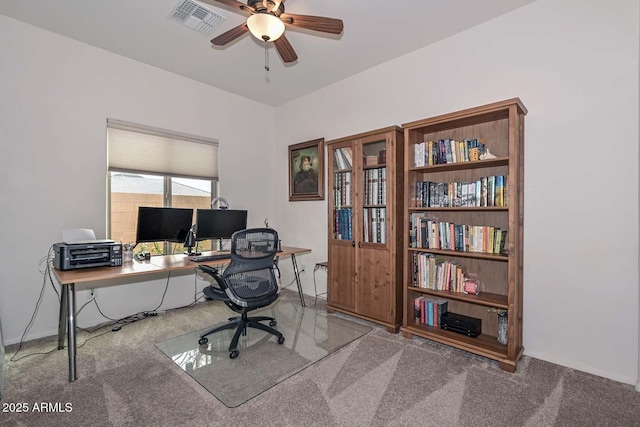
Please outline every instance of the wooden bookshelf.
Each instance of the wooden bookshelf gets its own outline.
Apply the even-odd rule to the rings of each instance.
[[[412,224],[427,222],[437,237],[417,246],[411,236],[425,231],[414,229],[404,246],[403,269],[403,336],[409,338],[416,335],[498,361],[502,369],[513,372],[524,351],[522,334],[523,284],[524,130],[524,120],[527,110],[518,98],[507,100],[404,124],[404,230],[412,230]],[[481,205],[475,198],[471,201],[477,205],[461,207],[452,204],[425,207],[422,193],[417,190],[423,182],[434,183],[472,183],[468,188],[478,189],[484,177],[501,177],[508,192],[507,206]],[[446,299],[448,311],[481,319],[482,333],[475,338],[421,323],[414,318],[414,301],[420,296]],[[467,275],[481,282],[481,291],[478,295],[464,294],[458,289],[437,290],[424,287],[433,285],[422,277],[416,278],[420,257],[432,255],[442,262],[455,263]],[[436,149],[437,143],[431,146],[444,163],[436,163],[435,155],[423,154],[427,142],[453,140],[458,142],[477,139],[491,154],[490,158],[468,160],[466,148],[475,144],[450,145],[452,151],[460,149],[454,162],[443,153]],[[495,229],[506,230],[504,249],[497,253],[492,245],[479,251],[477,247],[467,248],[471,227],[485,227],[493,237]],[[455,243],[457,250],[438,247],[439,224],[454,224],[460,228],[456,228]],[[497,341],[498,320],[495,309],[508,311],[508,340],[505,346]],[[424,156],[431,157],[431,164],[426,160]]]

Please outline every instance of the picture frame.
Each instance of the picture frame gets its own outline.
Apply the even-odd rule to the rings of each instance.
[[[289,188],[289,201],[301,201],[324,200],[324,138],[321,138],[288,146]]]

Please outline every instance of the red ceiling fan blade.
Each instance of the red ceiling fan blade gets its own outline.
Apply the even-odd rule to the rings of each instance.
[[[298,57],[291,45],[284,35],[283,35],[277,39],[273,42],[279,54],[285,63],[290,63],[296,61]]]
[[[339,34],[343,31],[344,25],[342,20],[331,18],[306,15],[302,15],[283,13],[279,18],[285,23],[295,27],[333,34]]]
[[[239,25],[218,36],[211,40],[211,44],[218,46],[223,46],[231,42],[249,31],[246,22]]]
[[[255,11],[253,8],[244,3],[234,0],[198,0],[204,3],[215,6],[219,6],[220,3],[239,10],[241,12],[245,12],[254,13]]]

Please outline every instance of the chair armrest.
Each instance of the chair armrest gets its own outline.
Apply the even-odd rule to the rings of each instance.
[[[226,287],[224,280],[220,274],[217,268],[206,265],[201,265],[197,268],[209,275],[215,279],[218,285],[218,287],[211,285],[203,289],[203,293],[209,298],[215,300],[228,301],[228,297],[225,291]]]

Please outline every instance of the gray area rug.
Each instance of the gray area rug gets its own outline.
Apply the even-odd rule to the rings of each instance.
[[[246,336],[242,336],[238,344],[239,356],[235,359],[230,359],[228,348],[235,330],[221,331],[208,336],[209,342],[203,346],[198,345],[199,336],[209,328],[196,331],[155,344],[163,353],[225,405],[231,408],[237,407],[370,331],[371,327],[352,322],[338,317],[330,316],[323,310],[317,310],[312,307],[303,307],[298,303],[278,301],[268,309],[251,312],[250,316],[264,315],[275,318],[278,322],[276,328],[285,336],[285,342],[281,345],[277,344],[277,338],[266,332],[248,327]]]

